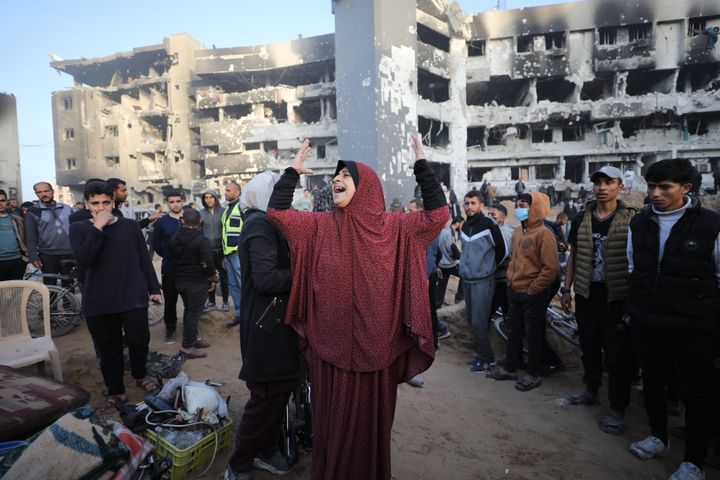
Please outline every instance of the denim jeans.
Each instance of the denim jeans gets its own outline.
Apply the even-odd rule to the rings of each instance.
[[[241,290],[241,269],[238,253],[234,253],[225,256],[224,261],[225,268],[227,273],[229,290],[233,301],[235,313],[235,318],[240,318]]]

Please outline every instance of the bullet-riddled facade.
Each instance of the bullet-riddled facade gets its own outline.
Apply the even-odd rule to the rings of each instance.
[[[720,3],[708,1],[681,1],[660,9],[652,1],[636,2],[593,1],[466,15],[457,4],[439,0],[419,0],[416,12],[416,80],[407,86],[417,98],[417,108],[411,110],[440,178],[459,193],[486,177],[508,194],[519,178],[534,186],[546,182],[581,184],[601,165],[613,164],[639,175],[648,164],[667,157],[691,158],[706,176],[720,164],[720,46],[714,46],[707,29],[720,25]],[[174,35],[158,45],[101,58],[55,62],[51,66],[75,77],[75,87],[53,94],[57,182],[79,190],[85,178],[115,176],[128,179],[140,200],[157,202],[164,189],[179,187],[196,196],[206,187],[219,187],[226,178],[247,179],[260,170],[285,167],[302,138],[310,138],[314,148],[307,164],[315,171],[306,186],[322,185],[338,158],[338,125],[334,59],[354,53],[336,51],[334,34],[273,44],[238,48],[204,49],[188,35]]]

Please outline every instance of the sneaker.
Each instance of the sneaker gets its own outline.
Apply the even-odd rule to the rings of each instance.
[[[166,332],[165,336],[165,340],[164,340],[166,344],[174,344],[176,341],[176,334],[175,329],[169,330],[169,328]]]
[[[480,360],[476,360],[470,367],[470,371],[474,373],[484,373],[485,371],[491,367],[491,364],[484,362]]]
[[[229,465],[224,474],[223,480],[253,480],[253,472],[239,472],[230,467]]]
[[[221,309],[223,312],[227,312],[230,311],[230,307],[228,303],[227,302],[223,302],[222,307],[221,305]]]
[[[418,374],[406,382],[410,385],[417,388],[422,388],[424,384],[424,380],[420,374]]]
[[[474,357],[466,362],[466,363],[468,366],[472,366],[475,363],[480,361],[478,357]]]
[[[540,376],[544,376],[547,377],[566,371],[566,367],[565,367],[564,363],[560,362],[560,363],[548,365],[543,365],[541,368]]]
[[[452,335],[451,331],[450,330],[446,328],[445,330],[441,331],[438,335],[438,340],[443,340],[451,337]]]
[[[208,313],[209,312],[217,309],[216,303],[208,301],[205,305],[203,311],[204,313]]]
[[[291,469],[287,462],[287,459],[281,455],[279,451],[275,451],[272,456],[262,455],[262,454],[254,458],[254,466],[259,469],[265,470],[275,475],[282,475],[288,473]]]
[[[692,463],[685,461],[680,464],[679,469],[670,476],[668,480],[705,480],[705,473]]]
[[[633,442],[630,446],[630,451],[640,459],[648,459],[662,456],[668,452],[668,446],[663,443],[660,439],[651,435],[644,439],[636,442]]]

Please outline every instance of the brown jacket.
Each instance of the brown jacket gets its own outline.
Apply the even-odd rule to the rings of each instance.
[[[25,238],[25,230],[24,223],[23,219],[19,216],[10,213],[10,216],[20,250],[21,250],[22,258],[25,262],[29,261],[27,248]]]
[[[543,221],[550,211],[550,203],[547,195],[537,192],[530,192],[532,199],[532,204],[529,210],[529,216],[525,226],[521,225],[516,228],[512,237],[512,252],[510,262],[507,269],[508,285],[512,287],[515,292],[536,295],[549,288],[556,279],[559,271],[559,263],[556,240],[553,233],[544,225]]]

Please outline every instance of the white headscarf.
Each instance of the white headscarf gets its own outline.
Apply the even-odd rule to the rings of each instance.
[[[274,186],[282,176],[269,170],[267,170],[252,178],[244,188],[240,197],[240,207],[243,212],[251,208],[266,211]]]

